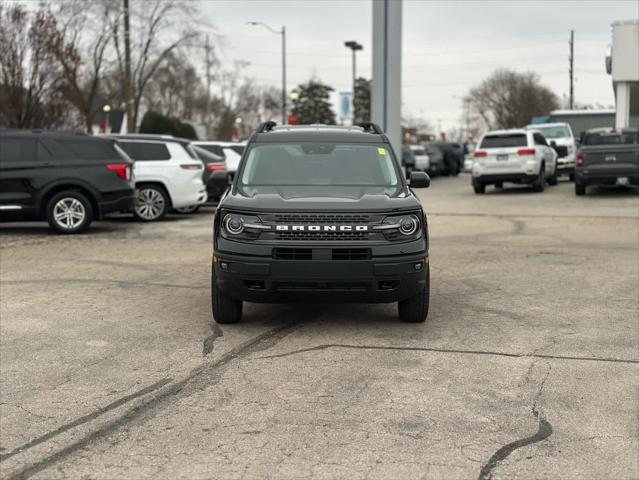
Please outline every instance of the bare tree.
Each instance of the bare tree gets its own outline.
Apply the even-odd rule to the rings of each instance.
[[[176,0],[139,0],[131,3],[130,15],[131,19],[132,81],[133,118],[128,120],[137,125],[143,98],[150,81],[167,56],[179,48],[198,38],[199,34],[195,27],[202,25],[198,18],[199,9],[195,3]],[[117,23],[112,32],[112,37],[117,59],[118,72],[123,86],[125,77],[124,50],[122,35],[122,27]],[[175,27],[183,26],[182,30]]]
[[[550,89],[540,84],[538,75],[532,72],[520,73],[504,69],[500,69],[471,89],[465,99],[473,112],[477,113],[487,129],[521,127],[529,123],[532,117],[546,115],[558,107],[558,98]]]
[[[53,128],[65,125],[68,119],[66,106],[60,90],[60,70],[49,48],[53,27],[52,20],[42,7],[31,13],[20,4],[0,4],[0,78],[0,127],[17,128]]]
[[[98,101],[100,94],[101,82],[107,62],[107,54],[115,19],[117,19],[117,4],[109,0],[104,0],[97,2],[88,2],[81,0],[69,0],[56,4],[52,4],[51,17],[55,19],[55,31],[50,48],[62,70],[65,97],[78,109],[83,118],[86,131],[91,131],[96,113],[102,109]]]

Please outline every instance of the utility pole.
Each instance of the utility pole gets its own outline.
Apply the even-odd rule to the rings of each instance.
[[[362,45],[355,41],[344,41],[344,46],[352,50],[352,91],[353,107],[354,111],[354,103],[356,86],[356,52],[363,49]],[[354,112],[353,113],[353,120],[355,120]]]
[[[206,74],[206,90],[205,127],[207,139],[211,139],[210,122],[210,98],[211,76],[211,56],[210,54],[211,48],[209,40],[209,35],[206,35],[205,52]]]
[[[570,35],[570,40],[569,45],[570,45],[569,68],[570,85],[569,94],[569,108],[572,110],[574,107],[574,30],[571,30]]]
[[[130,39],[129,5],[129,0],[123,0],[123,4],[124,10],[123,14],[124,18],[124,35],[125,57],[125,83],[124,87],[127,122],[127,133],[135,133],[135,121],[133,118],[133,97],[131,73],[131,62]]]

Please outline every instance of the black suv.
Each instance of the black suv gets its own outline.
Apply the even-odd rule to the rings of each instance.
[[[276,126],[274,122],[267,122],[250,138],[231,188],[222,197],[214,219],[214,246],[211,290],[213,315],[218,323],[232,323],[241,320],[243,301],[263,303],[312,302],[399,303],[399,316],[405,322],[423,322],[428,314],[429,298],[429,269],[427,221],[419,201],[405,182],[396,157],[386,136],[377,125],[369,123],[356,127],[314,126]],[[411,187],[427,187],[431,181],[425,172],[411,172]]]
[[[108,213],[129,210],[134,203],[134,190],[131,179],[133,162],[118,148],[113,140],[81,134],[31,131],[0,131],[0,221],[45,219],[56,232],[68,234],[77,233],[87,228],[92,221]]]

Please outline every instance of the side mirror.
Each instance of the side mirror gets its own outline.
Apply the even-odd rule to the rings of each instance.
[[[428,188],[430,185],[430,179],[429,175],[424,172],[418,171],[413,171],[410,175],[410,188]]]

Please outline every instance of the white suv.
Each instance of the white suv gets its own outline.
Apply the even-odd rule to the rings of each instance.
[[[504,182],[531,184],[534,191],[543,192],[546,181],[550,185],[557,185],[557,154],[554,149],[549,146],[545,138],[539,131],[520,129],[490,131],[482,137],[474,154],[474,160],[472,168],[472,185],[476,193],[480,194],[485,192],[486,185],[494,185],[498,188],[502,188]]]
[[[133,210],[136,218],[143,221],[152,221],[160,219],[171,209],[191,208],[206,202],[207,198],[206,188],[202,180],[204,165],[190,150],[188,141],[168,136],[132,134],[116,136],[119,145],[135,162],[136,203]]]

